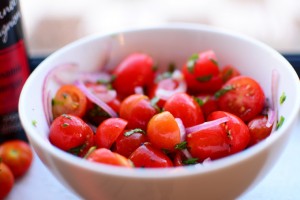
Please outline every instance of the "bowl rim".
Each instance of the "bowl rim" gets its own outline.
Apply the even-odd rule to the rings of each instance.
[[[26,107],[27,94],[30,93],[30,86],[33,84],[36,77],[44,67],[49,60],[55,60],[56,57],[74,47],[80,45],[89,41],[94,40],[112,35],[121,34],[129,34],[133,32],[137,32],[163,30],[187,30],[213,32],[219,34],[232,36],[242,40],[258,45],[266,51],[267,51],[290,70],[291,78],[297,80],[299,80],[297,75],[290,64],[280,53],[263,43],[250,37],[239,33],[224,29],[206,25],[187,23],[169,23],[167,24],[157,25],[139,28],[132,28],[101,34],[95,34],[83,37],[59,49],[50,55],[43,61],[42,61],[29,77],[23,87],[19,101],[19,114],[22,125],[28,137],[30,143],[38,145],[44,152],[48,152],[52,156],[70,165],[75,165],[80,168],[112,176],[117,176],[131,178],[163,179],[168,178],[176,178],[186,176],[192,176],[196,174],[200,174],[209,173],[229,167],[250,158],[254,156],[259,152],[264,150],[271,146],[273,142],[279,139],[284,135],[288,133],[287,129],[293,125],[299,114],[300,104],[295,105],[295,108],[289,117],[290,120],[286,120],[282,127],[265,140],[239,153],[219,159],[207,164],[196,166],[190,166],[161,169],[140,169],[136,168],[132,169],[98,163],[93,163],[77,157],[63,151],[55,147],[40,137],[35,137],[35,130],[31,123],[27,118],[23,108]],[[296,95],[296,102],[300,102],[300,91]],[[298,89],[300,85],[298,81]]]

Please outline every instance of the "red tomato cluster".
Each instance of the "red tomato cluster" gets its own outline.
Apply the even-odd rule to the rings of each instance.
[[[191,55],[182,68],[178,69],[172,65],[165,71],[159,71],[154,65],[153,58],[143,53],[134,53],[125,58],[110,74],[110,80],[83,81],[79,88],[76,84],[64,85],[58,90],[52,101],[52,110],[54,118],[50,128],[49,138],[51,143],[61,149],[91,161],[127,167],[170,167],[201,163],[206,160],[215,160],[239,152],[257,143],[265,138],[271,133],[272,127],[267,126],[267,116],[262,115],[265,108],[265,95],[259,84],[253,78],[241,75],[237,69],[230,65],[220,67],[214,51],[210,50]],[[101,89],[102,94],[98,95]]]
[[[33,155],[32,151],[29,145],[25,142],[21,140],[11,140],[13,141],[8,141],[1,144],[0,145],[0,199],[4,199],[12,189],[14,185],[15,181],[25,174],[31,166]]]

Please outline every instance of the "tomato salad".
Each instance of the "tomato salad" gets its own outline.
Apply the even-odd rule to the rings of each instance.
[[[162,72],[155,66],[155,61],[150,55],[143,53],[132,53],[125,58],[111,71],[94,72],[90,74],[80,74],[70,83],[61,83],[56,93],[52,98],[51,110],[49,114],[51,118],[49,137],[51,143],[62,150],[83,158],[89,161],[127,167],[136,167],[151,168],[180,166],[198,164],[228,156],[244,150],[266,138],[275,130],[277,119],[277,107],[267,102],[264,92],[259,83],[251,77],[243,75],[232,65],[219,66],[217,57],[214,51],[208,50],[191,55],[186,61],[182,68],[178,68],[171,64],[167,70]]]

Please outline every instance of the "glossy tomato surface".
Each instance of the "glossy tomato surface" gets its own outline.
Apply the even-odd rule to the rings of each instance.
[[[7,165],[0,160],[0,194],[0,199],[5,199],[5,198],[10,192],[13,188],[15,182],[13,173],[11,171]]]
[[[271,133],[273,125],[267,126],[268,118],[267,116],[261,116],[263,115],[256,117],[253,119],[247,124],[250,132],[250,141],[249,145],[251,146],[263,140],[268,137]]]

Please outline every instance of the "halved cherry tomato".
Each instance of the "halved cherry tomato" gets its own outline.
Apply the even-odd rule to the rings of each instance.
[[[1,144],[0,147],[0,158],[11,170],[15,178],[18,178],[22,176],[27,172],[31,165],[33,159],[33,155],[32,150],[28,143],[25,142],[21,140],[10,140],[12,141],[7,141]]]
[[[85,154],[94,143],[94,134],[91,128],[80,118],[76,116],[63,114],[55,119],[52,123],[50,127],[49,138],[50,142],[55,146],[63,150],[75,154],[73,155],[84,156]]]
[[[188,146],[188,148],[191,154],[194,158],[198,158],[198,162],[203,162],[204,160],[209,158],[213,160],[224,157],[230,154],[230,144],[228,136],[224,128],[220,125],[216,125],[205,129],[199,130],[199,131],[188,134],[186,139]]]
[[[83,117],[86,111],[87,105],[87,99],[83,92],[75,86],[73,85],[62,85],[56,93],[54,98],[52,101],[52,109],[53,117],[55,118],[63,114],[69,114],[80,117]]]
[[[226,65],[226,66],[222,68],[220,73],[221,73],[222,80],[224,83],[231,79],[232,78],[240,75],[240,72],[234,67],[230,65]]]
[[[231,79],[224,84],[219,92],[218,104],[220,109],[231,113],[236,115],[246,122],[249,121],[262,112],[262,110],[264,107],[265,100],[265,96],[263,91],[258,82],[251,78],[246,76],[238,76]]]
[[[230,154],[233,154],[239,152],[243,150],[248,146],[250,139],[250,135],[248,127],[240,118],[233,114],[227,112],[221,111],[215,111],[208,116],[208,121],[218,119],[224,117],[228,117],[228,121],[219,126],[222,126],[223,130],[229,139],[230,150]]]
[[[134,94],[135,88],[138,86],[143,88],[148,86],[153,83],[155,73],[153,66],[154,64],[152,59],[149,55],[141,53],[133,53],[124,59],[114,70],[112,74],[115,76],[115,80],[113,82],[113,87],[117,90],[118,96],[122,99],[129,95]]]
[[[126,157],[129,157],[133,151],[134,151],[140,146],[147,141],[146,133],[143,130],[139,129],[132,129],[130,130],[125,130],[117,139],[115,143],[115,146],[114,151]]]
[[[129,158],[133,163],[135,167],[156,168],[171,167],[174,165],[173,164],[169,157],[161,151],[152,146],[150,143],[145,143],[139,147],[131,154]]]
[[[216,91],[222,86],[222,82],[216,56],[214,52],[211,50],[209,50],[192,55],[185,64],[182,69],[182,71],[186,80],[188,87],[188,91],[189,91],[193,94],[197,94],[201,92],[210,93],[212,93]]]
[[[5,197],[9,194],[13,187],[15,182],[14,176],[10,169],[5,163],[1,161],[1,158],[0,161],[0,195],[0,199],[5,199]]]
[[[217,100],[214,96],[215,95],[207,94],[201,94],[196,96],[196,100],[200,102],[199,103],[205,119],[207,119],[208,115],[213,112],[219,110],[219,109],[218,105]]]
[[[121,102],[120,111],[120,117],[128,121],[128,123],[127,128],[130,129],[141,128],[142,130],[146,130],[148,122],[158,111],[152,106],[148,97],[144,95],[140,94],[134,94],[129,96]]]
[[[171,98],[167,100],[163,108],[165,111],[169,111],[175,118],[180,118],[182,121],[185,127],[190,127],[204,122],[204,117],[201,109],[199,104],[189,95],[185,93],[178,93],[171,96]]]
[[[90,161],[95,162],[112,165],[118,166],[127,167],[131,168],[133,166],[130,160],[129,160],[123,156],[108,149],[104,148],[98,148],[90,153],[87,157],[86,159]]]
[[[250,141],[249,146],[253,146],[255,144],[268,137],[271,133],[272,129],[272,125],[268,127],[267,126],[268,117],[266,116],[258,116],[253,119],[248,123],[248,127],[250,132]]]
[[[170,112],[166,111],[165,111],[158,114],[154,115],[151,119],[148,124],[147,131],[147,135],[151,144],[157,148],[160,149],[166,150],[171,152],[175,150],[175,145],[181,142],[180,135],[180,130],[178,125],[174,117]]]
[[[100,148],[105,148],[109,149],[126,127],[128,122],[125,120],[121,118],[108,118],[99,125],[96,131],[95,138],[95,144]]]

